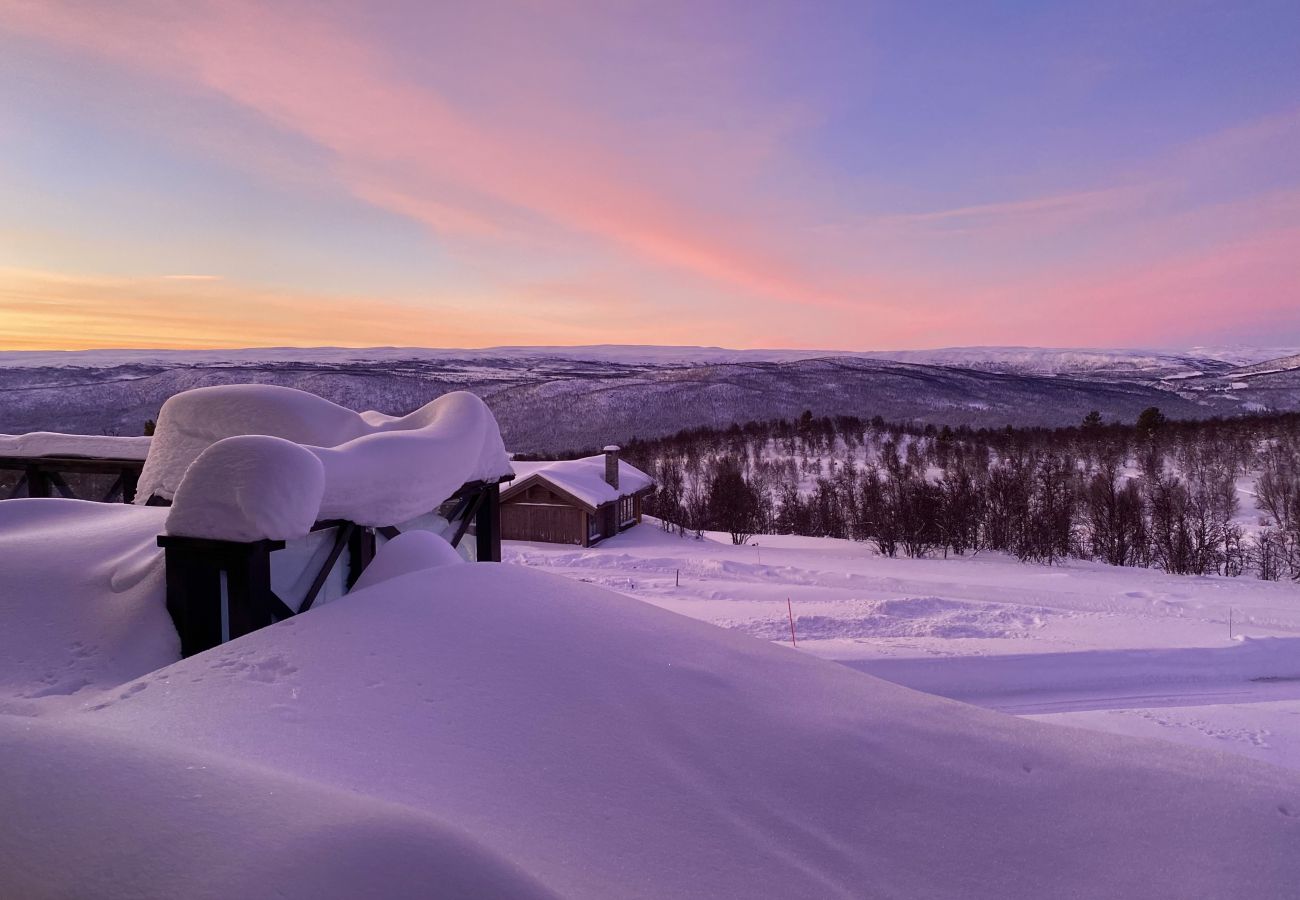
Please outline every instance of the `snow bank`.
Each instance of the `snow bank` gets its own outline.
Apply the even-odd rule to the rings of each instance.
[[[0,456],[15,457],[76,457],[144,460],[149,452],[151,437],[127,437],[33,432],[19,435],[0,434]]]
[[[162,530],[167,509],[60,499],[17,499],[0,503],[0,711],[22,711],[36,703],[62,702],[83,691],[115,686],[178,660],[180,654],[179,639],[164,604],[164,571],[156,537]]]
[[[167,534],[232,541],[285,540],[305,535],[317,519],[326,483],[323,463],[309,450],[285,439],[261,435],[243,435],[223,439],[207,447],[188,467],[174,497],[166,522]]]
[[[423,896],[447,882],[449,896],[682,897],[1290,897],[1300,872],[1300,778],[1287,771],[1221,754],[1043,725],[917,693],[809,656],[721,630],[594,587],[510,565],[448,565],[396,577],[84,701],[83,709],[21,719],[0,715],[0,751],[17,777],[0,780],[0,857],[20,863],[0,868],[0,896]]]
[[[160,412],[156,432],[139,483],[138,502],[144,503],[150,495],[175,498],[188,469],[207,448],[226,438],[241,435],[267,435],[305,446],[323,464],[324,482],[317,518],[343,518],[366,525],[385,525],[405,521],[434,508],[467,481],[496,480],[512,473],[493,415],[478,397],[466,392],[450,393],[399,419],[374,412],[358,414],[309,393],[272,385],[229,385],[188,390],[169,399]]]
[[[653,485],[653,478],[625,461],[619,460],[619,488],[615,489],[604,480],[605,458],[601,455],[579,459],[545,462],[511,462],[517,476],[517,483],[533,474],[540,474],[543,478],[582,501],[594,507],[613,501]]]

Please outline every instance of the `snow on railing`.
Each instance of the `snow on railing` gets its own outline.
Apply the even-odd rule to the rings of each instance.
[[[420,530],[470,559],[500,560],[499,482],[514,477],[495,419],[479,397],[462,391],[448,394],[403,417],[353,412],[307,392],[271,385],[231,385],[192,390],[174,396],[163,405],[152,439],[132,439],[131,452],[148,449],[141,468],[139,457],[85,462],[125,466],[116,496],[137,504],[170,506],[159,542],[166,558],[167,602],[187,656],[310,608],[323,596],[348,591],[373,559],[378,544],[409,530]],[[122,440],[58,435],[35,435],[9,439],[10,448],[28,453],[13,465],[28,496],[73,495],[61,477],[44,475],[48,465],[68,462],[34,456],[38,449],[128,449]]]
[[[463,484],[476,481],[497,481],[514,476],[495,419],[480,398],[464,391],[446,394],[404,417],[391,417],[376,412],[356,413],[309,393],[273,385],[230,385],[191,390],[171,397],[161,409],[153,442],[140,479],[138,503],[153,497],[174,499],[184,479],[222,478],[222,469],[235,461],[226,455],[217,467],[204,463],[191,470],[209,448],[232,436],[265,435],[297,444],[317,458],[324,472],[316,519],[343,519],[374,526],[403,521],[431,510]],[[215,537],[219,525],[209,525],[202,536]],[[242,452],[255,454],[259,451],[249,444]]]

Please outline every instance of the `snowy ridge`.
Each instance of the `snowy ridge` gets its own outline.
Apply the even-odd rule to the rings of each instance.
[[[1254,364],[1237,368],[1231,372],[1231,377],[1240,377],[1281,373],[1300,369],[1300,354],[1287,356],[1263,361]]]

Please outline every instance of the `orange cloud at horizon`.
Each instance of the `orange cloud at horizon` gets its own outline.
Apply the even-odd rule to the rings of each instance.
[[[444,306],[427,307],[366,298],[317,296],[243,286],[213,278],[71,276],[49,272],[0,268],[0,350],[71,350],[131,348],[170,349],[227,349],[258,346],[379,346],[392,344],[398,335],[412,345],[477,346],[490,340],[478,323],[481,319]]]

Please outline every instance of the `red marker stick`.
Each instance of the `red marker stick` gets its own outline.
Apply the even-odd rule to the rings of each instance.
[[[797,643],[795,631],[795,626],[793,618],[792,609],[790,598],[787,598],[787,602],[792,642],[792,646],[797,647]]]

